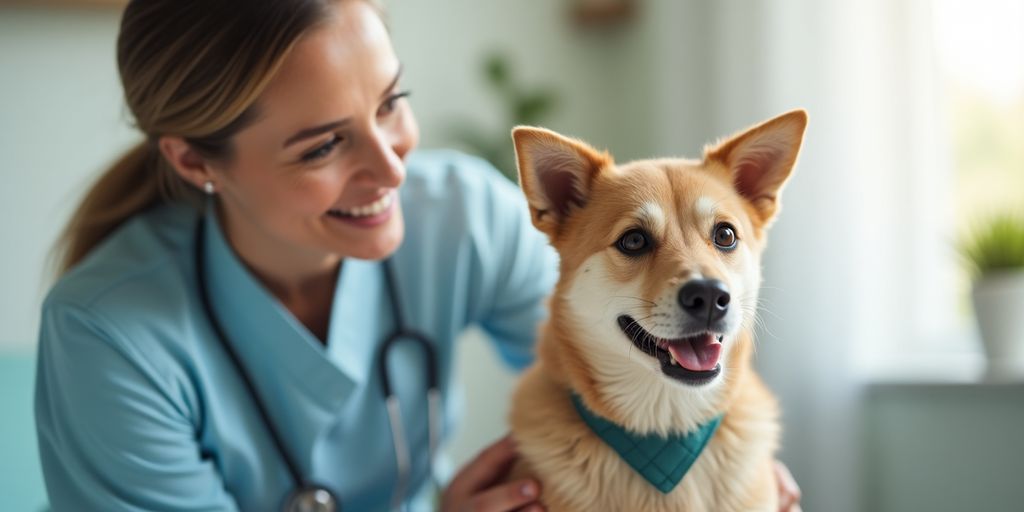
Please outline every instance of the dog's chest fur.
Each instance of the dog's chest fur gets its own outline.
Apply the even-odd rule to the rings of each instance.
[[[542,482],[542,502],[551,511],[727,511],[777,511],[777,495],[772,468],[779,433],[776,402],[754,373],[746,370],[741,384],[717,431],[701,455],[676,488],[666,495],[658,491],[624,462],[615,451],[589,430],[572,406],[567,388],[549,377],[551,370],[541,361],[524,375],[513,397],[512,432],[522,456],[510,478],[532,476]]]

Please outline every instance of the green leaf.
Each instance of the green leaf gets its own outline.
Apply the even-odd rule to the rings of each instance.
[[[484,66],[485,75],[490,83],[498,89],[504,88],[509,82],[510,73],[508,63],[506,57],[499,53],[493,53],[486,58]]]
[[[1008,214],[1003,214],[994,217],[977,226],[972,235],[958,243],[958,250],[975,277],[979,278],[996,272],[1019,269],[1024,269],[1024,217]]]
[[[513,120],[515,124],[523,124],[534,125],[539,124],[543,119],[551,110],[555,101],[554,95],[544,91],[527,94],[523,94],[515,103],[513,113]]]

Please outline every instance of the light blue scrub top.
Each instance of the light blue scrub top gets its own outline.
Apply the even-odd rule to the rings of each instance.
[[[141,214],[119,229],[54,286],[43,305],[35,404],[40,455],[53,510],[276,510],[294,484],[234,366],[221,347],[200,304],[194,261],[195,210],[183,205],[169,205]],[[394,328],[380,262],[344,260],[336,287],[326,348],[242,266],[222,234],[215,215],[207,215],[205,259],[212,305],[287,447],[305,476],[337,490],[345,510],[386,510],[396,481],[395,454],[375,359],[378,347]],[[452,372],[456,337],[469,325],[479,325],[492,336],[504,360],[518,368],[530,362],[538,322],[547,314],[544,300],[554,283],[558,260],[545,239],[532,227],[522,193],[484,161],[448,151],[412,155],[401,197],[406,227],[405,240],[393,258],[400,299],[408,325],[427,334],[436,348],[445,406],[443,431],[449,434],[460,408]],[[401,342],[388,358],[413,458],[412,483],[422,499],[428,478],[428,441],[424,358],[417,345]]]

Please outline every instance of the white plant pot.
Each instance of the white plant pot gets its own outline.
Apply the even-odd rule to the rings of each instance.
[[[988,362],[988,378],[1002,380],[1024,378],[1024,269],[990,274],[975,282],[972,292],[973,304]]]

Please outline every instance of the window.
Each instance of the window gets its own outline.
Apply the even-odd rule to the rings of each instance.
[[[995,214],[1009,211],[1024,215],[1024,55],[1024,3],[1017,0],[937,0],[933,6],[935,52],[939,82],[940,107],[945,114],[954,186],[955,235],[961,238],[978,222]],[[967,272],[960,269],[957,279],[961,300],[959,310],[964,324],[973,327],[969,298],[970,282]]]

